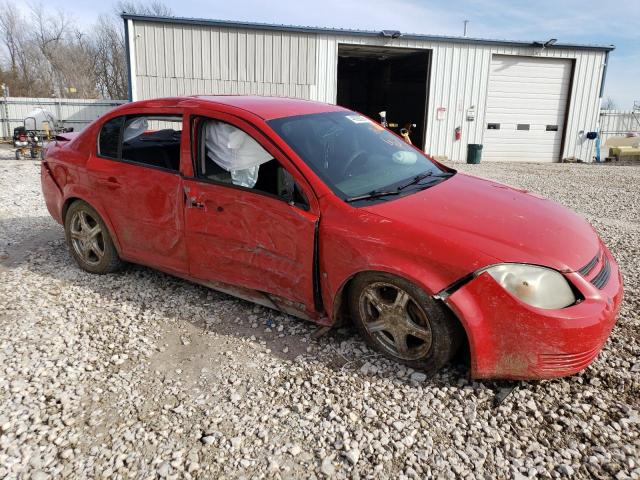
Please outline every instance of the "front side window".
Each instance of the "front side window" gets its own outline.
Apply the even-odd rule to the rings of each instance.
[[[325,182],[339,196],[348,201],[353,201],[363,196],[379,198],[381,194],[388,192],[407,194],[439,182],[454,173],[435,164],[424,154],[378,124],[359,114],[347,111],[339,111],[280,118],[267,122],[276,132]]]
[[[242,130],[226,122],[210,119],[197,119],[199,138],[199,151],[197,157],[197,174],[199,178],[254,190],[276,196],[284,200],[307,207],[308,203],[304,195],[292,177],[269,152],[264,149],[256,140]]]
[[[225,181],[232,184],[249,188],[254,188],[258,181],[260,166],[274,160],[272,156],[257,142],[243,131],[227,123],[215,120],[206,120],[201,129],[205,149],[202,161],[203,171],[207,171],[221,181]]]

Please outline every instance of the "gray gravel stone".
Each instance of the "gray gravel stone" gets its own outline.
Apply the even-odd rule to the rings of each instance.
[[[348,451],[344,454],[348,461],[353,465],[357,464],[360,457],[360,452],[359,450],[354,448]]]
[[[320,468],[320,471],[328,477],[332,477],[333,476],[335,472],[335,468],[333,464],[333,456],[327,456],[322,460]]]
[[[600,233],[621,266],[627,290],[617,326],[593,365],[574,377],[544,382],[522,382],[497,406],[493,406],[496,393],[510,390],[508,382],[468,381],[465,366],[452,365],[426,381],[422,376],[373,352],[348,328],[315,338],[316,326],[143,267],[130,266],[115,275],[97,276],[81,272],[69,257],[61,227],[50,218],[40,194],[39,162],[0,160],[0,478],[158,478],[229,478],[246,477],[319,478],[507,478],[610,477],[639,479],[639,412],[640,250],[640,168],[603,165],[457,164],[453,167],[527,189],[563,203],[588,219]]]
[[[168,476],[170,472],[171,467],[169,463],[165,461],[160,464],[157,471],[159,476],[163,478]]]

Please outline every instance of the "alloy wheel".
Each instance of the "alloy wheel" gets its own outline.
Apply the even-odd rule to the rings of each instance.
[[[378,343],[393,356],[406,360],[415,360],[423,357],[429,352],[432,342],[432,334],[429,321],[425,312],[413,298],[403,289],[386,282],[376,282],[368,285],[362,290],[359,300],[359,311],[365,328]]]
[[[105,245],[103,233],[99,223],[92,215],[83,210],[78,210],[72,217],[70,225],[70,235],[73,248],[83,261],[91,265],[96,265],[100,263],[105,253]]]

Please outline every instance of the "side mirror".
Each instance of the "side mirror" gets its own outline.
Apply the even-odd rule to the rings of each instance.
[[[278,195],[290,205],[302,209],[306,211],[309,210],[309,203],[303,191],[297,184],[291,174],[281,167],[278,172]]]
[[[278,170],[278,195],[282,198],[288,203],[293,204],[294,200],[294,196],[295,182],[291,174],[288,173],[284,168],[280,167]]]

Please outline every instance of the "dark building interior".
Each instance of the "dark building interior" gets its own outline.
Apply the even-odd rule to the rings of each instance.
[[[339,45],[337,96],[338,105],[360,112],[377,121],[380,119],[379,112],[386,111],[389,127],[398,133],[400,128],[410,123],[417,124],[411,133],[411,139],[414,145],[424,148],[424,140],[430,56],[429,50],[423,50],[353,45]]]

